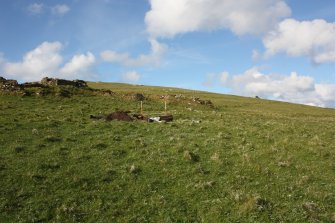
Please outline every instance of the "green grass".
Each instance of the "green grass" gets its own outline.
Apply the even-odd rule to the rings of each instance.
[[[39,97],[34,96],[24,97],[0,94],[0,222],[335,222],[335,110],[256,99],[171,88],[152,87],[118,84],[90,83],[90,87],[110,89],[116,93],[112,96],[95,96],[84,93],[70,97],[51,96]],[[170,97],[168,109],[175,119],[173,123],[117,122],[96,121],[89,119],[89,114],[107,114],[118,109],[138,112],[140,103],[132,98],[133,93],[141,93],[148,98],[144,103],[145,114],[160,114],[165,106],[159,96],[167,94],[182,95],[178,98]],[[214,108],[194,103],[192,97],[212,100]]]

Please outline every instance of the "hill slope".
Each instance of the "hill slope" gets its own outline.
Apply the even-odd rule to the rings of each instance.
[[[116,93],[106,96],[81,93],[71,97],[51,96],[34,96],[24,97],[4,94],[0,95],[0,222],[6,222],[289,222],[331,222],[335,220],[335,185],[334,181],[335,169],[335,110],[256,99],[171,88],[152,87],[105,83],[89,83],[89,87],[109,89]],[[164,101],[161,96],[168,95],[168,112],[174,116],[173,123],[122,122],[114,121],[110,122],[90,120],[90,114],[107,114],[115,110],[128,110],[139,113],[139,101],[135,99],[136,93],[144,94],[144,113],[150,116],[163,113]]]

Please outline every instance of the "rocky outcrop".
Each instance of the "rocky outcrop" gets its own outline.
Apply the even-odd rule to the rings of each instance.
[[[212,108],[214,107],[214,103],[213,105],[212,101],[208,100],[203,100],[197,97],[193,97],[195,98],[192,98],[193,102],[203,105],[206,105]]]
[[[31,88],[36,87],[41,88],[46,87],[44,85],[39,82],[27,82],[25,83],[24,83],[21,85],[25,88]]]
[[[17,94],[25,96],[33,95],[40,96],[51,94],[64,97],[70,97],[73,93],[78,92],[83,90],[86,91],[86,90],[91,91],[86,82],[82,80],[73,80],[73,81],[61,79],[44,77],[40,82],[28,82],[20,84],[15,80],[7,79],[3,77],[0,77],[0,93],[13,94]]]
[[[104,89],[102,90],[98,90],[98,94],[104,96],[111,96],[115,93],[114,92],[110,90],[106,90]]]
[[[16,92],[21,90],[22,89],[21,84],[20,86],[16,80],[14,80],[8,79],[8,80],[2,77],[0,77],[0,90],[3,91]]]
[[[40,82],[42,85],[47,86],[53,87],[56,86],[72,86],[80,88],[83,87],[87,87],[87,83],[85,81],[81,80],[73,80],[73,81],[62,79],[52,78],[44,77]]]

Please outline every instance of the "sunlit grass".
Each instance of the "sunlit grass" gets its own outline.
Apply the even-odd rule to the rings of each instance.
[[[38,97],[0,96],[0,222],[333,222],[335,213],[335,162],[335,110],[255,99],[168,88],[92,83],[91,86],[109,88],[117,93],[111,96],[75,95],[71,97],[52,96]],[[90,120],[90,114],[107,114],[116,110],[128,110],[139,113],[139,102],[131,96],[136,93],[141,93],[148,99],[144,101],[144,111],[147,115],[164,113],[164,102],[158,96],[168,94],[173,95],[182,94],[184,98],[169,96],[168,112],[174,115],[175,120],[171,123],[121,122],[109,122]],[[194,96],[214,102],[214,108],[192,102]]]

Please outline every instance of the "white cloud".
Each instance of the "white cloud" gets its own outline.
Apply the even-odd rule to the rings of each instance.
[[[227,72],[223,72],[219,74],[219,80],[221,85],[225,85],[227,82],[229,77],[229,73]]]
[[[59,53],[62,48],[62,44],[59,42],[44,42],[33,50],[25,54],[21,62],[5,62],[3,65],[3,70],[5,74],[11,76],[12,78],[19,79],[26,81],[32,80],[36,80],[40,79],[47,74],[55,73],[62,62],[62,57]]]
[[[32,3],[34,4],[30,4],[27,8],[28,13],[32,15],[37,15],[41,14],[46,11],[51,13],[51,14],[60,16],[64,15],[70,11],[70,7],[68,5],[64,4],[59,4],[52,6],[45,5],[41,3]]]
[[[157,40],[153,39],[149,39],[149,40],[151,47],[151,52],[148,54],[142,54],[136,58],[132,58],[126,53],[120,53],[113,51],[108,50],[101,53],[101,57],[104,61],[114,63],[119,63],[125,66],[141,66],[153,64],[155,65],[159,64],[161,58],[163,54],[167,51],[168,47],[164,44],[158,42]]]
[[[46,76],[52,77],[56,77],[73,79],[83,77],[88,77],[90,74],[89,70],[91,66],[95,63],[95,59],[94,55],[89,52],[86,55],[84,54],[75,55],[71,60],[63,66],[63,58],[60,53],[60,52],[63,47],[60,42],[44,42],[34,49],[26,53],[20,62],[9,62],[4,58],[1,59],[0,68],[6,77],[16,79],[20,81],[37,81]]]
[[[152,37],[172,37],[178,34],[197,31],[204,31],[226,28],[238,35],[249,34],[262,34],[273,28],[277,24],[279,20],[290,15],[291,11],[287,4],[282,0],[244,0],[244,2],[233,0],[160,0],[150,0],[151,10],[146,14],[145,19],[147,30]]]
[[[257,50],[253,50],[252,53],[252,59],[255,63],[256,62],[262,58],[262,54]]]
[[[41,3],[32,3],[34,4],[30,4],[27,8],[27,10],[30,14],[34,15],[41,14],[44,10],[44,5]]]
[[[320,96],[322,100],[328,102],[328,104],[333,104],[334,107],[335,105],[335,84],[316,84],[315,87],[316,93]]]
[[[140,74],[135,71],[131,71],[129,72],[128,72],[122,75],[122,80],[128,82],[137,82],[140,78]]]
[[[315,83],[314,79],[308,76],[300,75],[293,71],[289,76],[276,74],[263,74],[256,68],[251,68],[242,74],[233,76],[229,79],[227,79],[225,86],[231,88],[232,93],[248,96],[258,96],[265,98],[290,102],[325,107],[335,107],[335,85],[325,84],[319,84]]]
[[[70,7],[68,5],[64,4],[59,4],[61,5],[56,5],[52,7],[51,6],[51,10],[52,14],[56,15],[60,15],[60,16],[64,15],[70,11]]]
[[[314,63],[318,64],[328,62],[335,62],[335,23],[329,23],[326,21],[321,19],[310,21],[299,21],[292,19],[286,19],[280,23],[278,27],[264,38],[263,42],[266,49],[265,56],[271,56],[278,53],[283,52],[291,56],[308,56]]]
[[[268,96],[276,98],[290,99],[296,97],[296,95],[310,91],[314,91],[314,82],[313,78],[305,76],[299,76],[297,73],[293,72],[289,76],[273,75],[275,74],[266,75],[259,72],[257,68],[252,68],[241,75],[233,76],[233,83],[239,87],[247,93],[257,95],[264,96]]]
[[[206,79],[202,84],[206,87],[210,88],[214,86],[217,78],[217,75],[213,73],[210,73],[206,75]]]
[[[95,57],[91,52],[87,52],[86,55],[84,54],[75,55],[69,62],[65,64],[63,68],[60,69],[60,73],[64,78],[71,77],[71,78],[78,77],[82,76],[94,63],[95,65]]]
[[[100,56],[105,61],[115,63],[127,64],[130,59],[128,53],[119,53],[114,51],[108,50],[104,51],[103,51]]]
[[[208,73],[205,80],[202,84],[206,87],[210,88],[215,86],[217,84],[223,85],[222,86],[226,84],[229,78],[229,73],[227,72],[223,72],[221,73]]]
[[[4,55],[1,51],[0,54],[0,67],[2,63],[3,64],[5,61]]]

